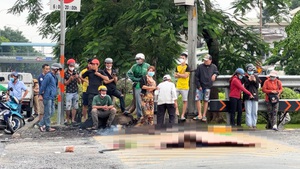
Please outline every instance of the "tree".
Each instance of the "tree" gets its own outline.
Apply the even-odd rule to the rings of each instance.
[[[300,24],[300,13],[298,12],[294,17],[290,25],[286,27],[287,38],[284,39],[279,42],[274,44],[275,48],[274,46],[273,56],[271,57],[267,60],[267,64],[274,64],[279,61],[281,66],[284,67],[284,70],[286,74],[294,75],[298,75],[300,74],[299,70],[300,58],[300,32],[299,28]]]
[[[112,57],[115,61],[115,65],[120,68],[120,73],[124,74],[132,64],[134,54],[141,52],[145,53],[147,62],[157,66],[157,76],[160,79],[164,73],[174,72],[175,64],[174,60],[183,50],[179,43],[185,41],[179,37],[182,35],[187,35],[187,13],[184,7],[174,5],[173,1],[159,0],[146,1],[142,0],[133,1],[129,0],[103,0],[99,1],[87,0],[82,2],[82,9],[80,13],[67,13],[66,52],[65,56],[68,58],[73,57],[81,60],[96,55],[101,61],[106,57]],[[220,10],[215,8],[210,0],[204,0],[202,1],[197,1],[199,24],[198,31],[199,39],[204,39],[215,64],[219,66],[220,72],[223,74],[232,73],[238,67],[243,67],[247,63],[261,60],[262,53],[267,53],[269,49],[267,44],[262,41],[251,29],[241,27],[234,22],[231,18],[235,18],[241,21],[246,12],[256,5],[257,1],[243,0],[238,0],[232,5],[235,10],[235,15],[228,14]],[[41,14],[40,1],[18,0],[14,6],[9,11],[15,14],[19,14],[26,9],[36,9],[37,11],[28,17],[27,23],[38,23],[40,20],[42,23],[39,29],[43,36],[52,36],[53,39],[59,40],[59,12]],[[287,0],[265,0],[266,7],[270,8],[270,14],[276,16],[285,9]],[[213,96],[217,97],[216,92]]]
[[[36,72],[39,72],[41,68],[41,64],[18,63],[13,63],[9,64],[0,63],[0,64],[2,71],[11,71],[26,72],[34,74],[32,75],[37,75]],[[24,36],[21,31],[17,30],[13,30],[12,28],[8,27],[4,27],[3,31],[0,28],[0,43],[5,42],[30,42]],[[24,56],[24,55],[31,54],[31,55],[35,53],[35,54],[40,55],[33,47],[15,46],[1,46],[0,49],[0,57],[5,56],[16,55],[16,54]]]
[[[290,10],[291,9],[292,10],[298,7],[300,7],[300,1],[298,0],[291,0]]]

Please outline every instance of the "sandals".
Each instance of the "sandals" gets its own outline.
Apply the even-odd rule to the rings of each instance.
[[[39,128],[40,132],[44,132],[45,130],[46,129],[42,126],[39,126]]]
[[[194,120],[202,120],[202,117],[199,117],[197,116],[192,119]]]

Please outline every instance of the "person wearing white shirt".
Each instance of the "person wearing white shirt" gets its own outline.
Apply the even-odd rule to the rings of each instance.
[[[175,113],[177,106],[177,97],[175,84],[171,82],[171,78],[170,75],[165,75],[163,78],[163,82],[158,85],[157,88],[157,95],[158,93],[157,100],[157,124],[159,125],[163,125],[164,123],[165,113],[167,109],[169,116],[169,122],[170,124],[174,124],[175,122]]]

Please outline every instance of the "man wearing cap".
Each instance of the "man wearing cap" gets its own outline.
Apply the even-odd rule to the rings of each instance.
[[[108,118],[106,123],[106,127],[110,127],[113,121],[116,114],[116,110],[112,104],[112,100],[111,100],[110,96],[107,95],[107,87],[102,85],[98,87],[98,91],[99,91],[98,95],[94,96],[92,103],[92,111],[91,111],[93,123],[92,130],[97,130],[99,125],[98,121],[99,119],[97,118],[99,118],[103,119]]]
[[[190,68],[186,62],[187,60],[188,55],[186,53],[182,53],[180,56],[179,60],[180,64],[178,65],[177,65],[175,73],[175,78],[177,78],[176,88],[177,90],[177,96],[182,95],[183,106],[182,107],[181,120],[185,120],[185,115],[187,108],[188,101],[189,83]],[[176,114],[179,115],[179,111],[177,106],[176,110]]]
[[[112,95],[113,96],[117,97],[120,101],[120,106],[121,112],[126,114],[125,109],[125,103],[123,95],[117,88],[116,84],[118,80],[117,74],[116,70],[112,68],[113,66],[113,59],[111,58],[106,58],[105,61],[105,67],[104,71],[108,77],[110,79],[108,80],[104,80],[104,83],[107,88],[107,93],[112,99]]]
[[[278,76],[278,75],[277,71],[274,70],[270,72],[269,77],[265,81],[263,85],[262,90],[265,94],[265,100],[267,107],[269,119],[268,118],[268,123],[270,123],[270,127],[274,130],[278,131],[277,122],[277,116],[279,105],[279,101],[275,103],[270,102],[272,101],[271,96],[274,97],[272,96],[276,97],[277,95],[277,100],[279,100],[280,96],[283,90],[281,81],[277,78]]]
[[[78,102],[79,98],[78,91],[78,83],[80,83],[81,82],[78,74],[75,70],[75,60],[73,59],[69,59],[67,62],[68,67],[64,75],[64,84],[66,87],[66,125],[72,124],[76,124],[75,118],[78,107]],[[70,121],[70,115],[72,115],[71,123]],[[71,108],[72,110],[72,114],[70,114],[71,112]]]
[[[145,62],[145,56],[143,53],[139,53],[135,56],[136,64],[133,65],[127,73],[127,75],[134,83],[133,82],[134,91],[135,103],[137,115],[138,118],[141,118],[142,114],[141,102],[141,98],[140,93],[141,95],[141,89],[140,82],[141,78],[147,74],[148,70],[149,64]]]
[[[8,88],[7,89],[9,90],[11,88],[14,90],[10,91],[10,95],[16,97],[19,101],[20,104],[18,106],[18,110],[22,115],[21,110],[22,102],[24,98],[25,98],[28,93],[28,89],[27,88],[23,82],[18,80],[18,76],[19,76],[17,72],[12,72],[10,78],[10,80],[8,84]],[[24,93],[22,96],[22,92],[24,91]],[[9,98],[8,96],[7,98]]]
[[[175,122],[175,113],[177,106],[177,99],[176,88],[174,84],[174,83],[171,82],[171,78],[168,74],[163,77],[163,82],[160,83],[157,87],[157,93],[158,97],[157,102],[157,124],[159,125],[163,125],[164,123],[165,112],[167,109],[169,116],[169,124],[174,124]]]
[[[88,77],[89,83],[87,90],[88,96],[88,117],[91,117],[92,103],[94,96],[98,95],[98,87],[103,84],[103,80],[109,80],[107,76],[104,71],[99,69],[99,67],[100,63],[98,59],[94,58],[90,63],[90,69],[84,73],[82,74],[82,78]]]
[[[92,59],[88,59],[88,65],[81,71],[79,75],[82,83],[82,111],[83,121],[86,121],[87,119],[88,102],[88,95],[87,91],[88,83],[88,77],[82,78],[82,74],[83,74],[90,69]]]
[[[208,103],[210,98],[210,92],[214,82],[219,74],[218,70],[216,65],[212,63],[212,59],[211,55],[207,54],[206,54],[203,59],[204,63],[200,64],[197,68],[195,74],[196,92],[196,99],[195,97],[198,114],[199,115],[195,117],[192,119],[198,120],[207,121],[206,115],[208,107]],[[201,102],[203,100],[203,114],[202,116],[201,109]]]
[[[55,131],[55,129],[50,127],[51,123],[50,118],[54,113],[55,108],[53,107],[55,106],[54,99],[56,98],[57,94],[57,90],[58,80],[56,76],[62,69],[62,67],[60,63],[53,63],[51,66],[51,71],[45,74],[44,79],[40,87],[39,96],[39,100],[42,100],[44,105],[44,115],[43,117],[38,124],[39,125],[39,129],[41,132],[48,131],[46,132],[51,132]],[[44,127],[45,125],[45,129]]]

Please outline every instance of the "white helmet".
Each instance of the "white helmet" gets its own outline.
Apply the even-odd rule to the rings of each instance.
[[[106,58],[104,62],[107,63],[113,63],[113,59],[111,58]]]
[[[145,60],[145,55],[142,53],[138,53],[137,55],[136,53],[135,59],[141,59]]]

